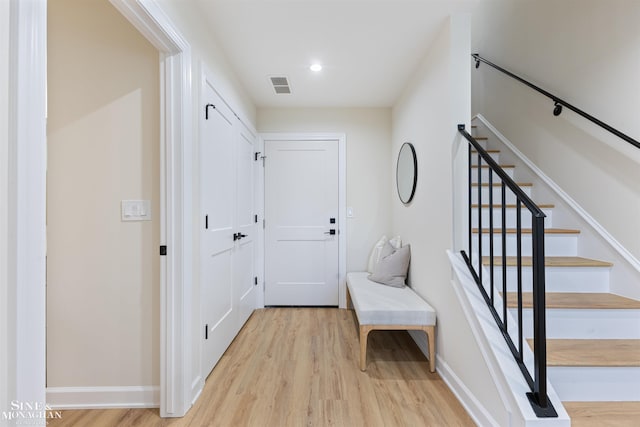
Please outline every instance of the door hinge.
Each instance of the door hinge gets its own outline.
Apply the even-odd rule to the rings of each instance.
[[[254,161],[257,161],[261,152],[255,152],[254,155]]]
[[[254,286],[257,286],[258,284],[258,277],[256,277],[258,276],[254,277]]]
[[[216,108],[214,104],[206,104],[205,109],[205,119],[208,120],[209,118],[209,109],[211,106],[214,110]]]
[[[205,229],[208,229],[208,215],[205,215]]]
[[[205,339],[208,339],[208,324],[205,324]]]
[[[161,256],[166,256],[167,254],[167,246],[165,245],[161,245],[160,247],[160,251],[159,251]]]
[[[258,223],[258,215],[254,215],[254,223]]]
[[[262,222],[263,224],[263,229],[267,228],[266,227],[266,221],[264,218]]]

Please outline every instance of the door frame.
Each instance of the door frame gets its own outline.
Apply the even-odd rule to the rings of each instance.
[[[192,126],[191,48],[177,28],[160,7],[153,0],[109,0],[120,12],[160,52],[160,107],[161,113],[160,154],[161,158],[160,179],[160,245],[167,245],[166,256],[161,257],[160,294],[160,416],[165,417],[180,417],[186,414],[199,390],[192,390],[191,378],[195,375],[192,363],[193,344],[191,338],[192,285],[193,233],[193,203],[192,199],[193,179],[191,175],[193,155]]]
[[[8,243],[10,249],[8,297],[16,303],[9,319],[9,361],[15,363],[15,373],[8,386],[18,400],[33,403],[46,401],[46,172],[47,146],[46,130],[47,28],[47,1],[12,1],[10,5],[10,107],[9,152],[11,168],[9,172],[9,230],[13,230]],[[161,243],[168,246],[167,256],[161,259],[160,396],[160,414],[164,417],[179,417],[186,413],[195,397],[190,379],[192,354],[190,327],[192,270],[192,178],[190,174],[192,161],[191,90],[191,48],[164,12],[151,0],[109,0],[160,52],[161,108]]]
[[[296,132],[294,133],[260,133],[260,145],[264,153],[266,149],[266,144],[270,141],[336,141],[338,144],[338,166],[339,172],[338,205],[338,214],[340,229],[338,238],[339,244],[339,308],[346,308],[346,239],[347,235],[346,206],[346,133],[325,133],[321,132],[307,133]],[[260,208],[261,212],[265,213],[265,182],[264,175],[265,171],[263,167],[260,190],[261,188]],[[259,293],[258,307],[264,307],[264,293],[266,284],[263,279],[263,292]],[[264,237],[262,243],[262,259],[265,259]],[[265,266],[263,261],[261,273],[263,278],[265,277]],[[268,158],[264,161],[268,162]]]

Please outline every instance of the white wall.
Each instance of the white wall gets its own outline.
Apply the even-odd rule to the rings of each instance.
[[[8,403],[15,395],[15,384],[9,377],[9,366],[15,366],[10,360],[9,348],[15,348],[15,344],[11,343],[9,327],[14,325],[13,304],[9,304],[8,257],[7,247],[8,233],[8,166],[8,141],[9,123],[8,119],[9,75],[9,1],[0,1],[0,412],[8,409]]]
[[[259,132],[346,132],[347,160],[347,206],[353,208],[354,218],[347,218],[347,271],[366,271],[368,257],[372,247],[381,235],[390,233],[390,213],[389,198],[391,187],[388,178],[390,171],[389,160],[391,132],[391,117],[389,109],[379,108],[337,108],[298,108],[294,109],[274,108],[259,108],[257,116],[257,128]]]
[[[458,235],[463,227],[464,219],[454,218],[453,205],[464,200],[464,188],[457,187],[459,181],[453,178],[454,170],[458,173],[459,154],[464,147],[457,133],[457,123],[468,123],[470,116],[470,60],[469,15],[456,15],[442,24],[440,33],[429,49],[420,68],[404,90],[403,94],[393,108],[392,129],[391,176],[395,187],[395,165],[397,154],[402,143],[409,142],[414,144],[418,159],[418,183],[413,201],[407,206],[402,204],[396,194],[392,193],[392,232],[402,236],[403,241],[411,245],[412,255],[409,280],[412,287],[437,310],[437,349],[439,371],[450,380],[457,377],[471,395],[462,396],[465,404],[476,401],[502,425],[507,425],[508,416],[462,310],[451,283],[451,268],[445,251],[454,247],[454,234]],[[455,242],[463,241],[457,236]]]
[[[637,27],[640,20],[640,2],[633,0],[547,0],[543,1],[492,1],[479,3],[473,27],[473,51],[533,82],[636,139],[640,141],[640,78],[640,32]],[[473,112],[482,114],[539,167],[556,182],[636,257],[640,259],[640,150],[599,128],[566,109],[559,118],[552,115],[553,102],[485,65],[473,71]]]
[[[88,2],[81,0],[50,0],[48,4],[48,195],[47,386],[52,387],[159,386],[159,255],[159,130],[159,58],[157,50],[106,0]],[[121,199],[151,199],[152,221],[123,223],[120,218]]]

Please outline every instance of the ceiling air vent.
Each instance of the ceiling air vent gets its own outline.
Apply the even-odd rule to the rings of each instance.
[[[270,77],[271,82],[274,88],[276,94],[289,94],[292,92],[291,91],[287,77]]]

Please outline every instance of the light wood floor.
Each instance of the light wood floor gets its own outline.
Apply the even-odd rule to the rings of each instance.
[[[157,409],[101,410],[64,411],[61,420],[50,421],[52,427],[67,426],[279,426],[474,426],[473,422],[437,373],[429,373],[428,361],[405,331],[372,331],[369,337],[368,367],[366,372],[361,372],[358,365],[359,355],[358,331],[352,311],[333,309],[299,308],[257,309],[208,378],[202,395],[188,414],[182,419],[160,419]]]

